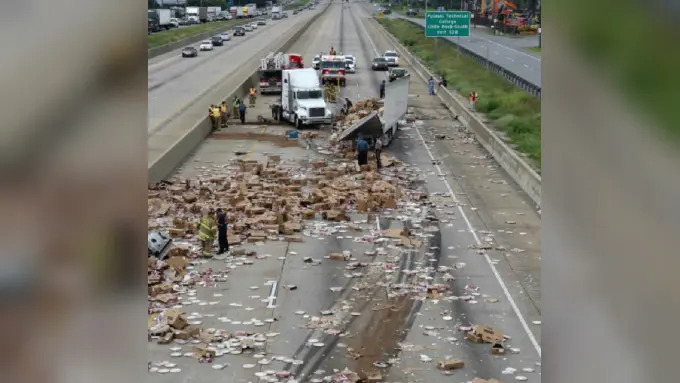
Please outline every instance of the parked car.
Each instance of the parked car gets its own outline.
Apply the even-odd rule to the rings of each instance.
[[[213,49],[213,44],[211,40],[203,40],[199,46],[199,50],[202,51],[212,51]]]
[[[185,18],[180,18],[178,21],[178,22],[180,26],[184,26],[189,24],[189,21]]]
[[[288,18],[288,16],[287,12],[283,12],[281,15],[282,18]]]
[[[391,67],[395,67],[399,66],[399,63],[398,56],[397,52],[391,50],[387,50],[383,55],[383,56],[388,62]]]
[[[404,68],[390,68],[389,73],[389,82],[392,82],[399,78],[404,77],[408,75],[408,71]]]
[[[296,15],[300,12],[298,10],[294,10],[293,13],[293,15]]]
[[[245,31],[244,27],[238,26],[233,28],[233,35],[236,36],[245,36]]]
[[[229,41],[231,40],[231,36],[228,32],[224,32],[220,34],[220,39],[221,37],[222,41]]]
[[[383,57],[377,57],[373,59],[372,64],[372,70],[375,71],[385,71],[389,70],[389,65],[387,60]]]
[[[179,23],[179,19],[175,18],[171,18],[170,20],[170,24],[175,28],[178,28],[180,24]]]
[[[221,36],[218,35],[211,38],[212,45],[215,46],[223,46],[224,44]]]
[[[196,48],[189,46],[191,47],[186,47],[182,49],[182,57],[196,57],[198,56],[198,52]]]

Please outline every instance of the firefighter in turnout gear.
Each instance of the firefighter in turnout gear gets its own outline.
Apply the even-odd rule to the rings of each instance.
[[[332,47],[331,46],[329,53],[331,55],[336,55],[336,52],[334,48]]]
[[[199,222],[198,233],[201,244],[202,250],[202,255],[205,257],[212,257],[212,246],[216,237],[217,233],[217,224],[215,216],[215,211],[211,208],[208,213],[203,215]]]
[[[238,110],[240,102],[240,101],[237,96],[235,96],[233,97],[232,110],[232,115],[234,118],[238,118]]]
[[[227,127],[228,121],[228,107],[226,101],[223,101],[220,106],[220,127],[225,128]]]
[[[256,102],[256,89],[254,88],[250,88],[249,93],[249,101],[250,107],[254,107]]]

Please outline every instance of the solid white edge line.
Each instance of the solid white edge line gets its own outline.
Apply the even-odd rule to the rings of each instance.
[[[268,303],[267,308],[275,308],[275,305],[273,304],[276,300],[277,299],[276,295],[276,291],[278,283],[279,282],[275,281],[271,284],[270,294],[268,298],[269,302]]]
[[[520,322],[525,332],[539,356],[541,358],[541,347],[515,302],[507,286],[504,282],[497,269],[491,260],[488,254],[484,253],[484,257],[507,299]],[[435,159],[432,153],[424,139],[418,127],[414,125],[416,132],[439,174],[438,174],[450,193],[453,200],[457,205],[458,210],[463,218],[468,229],[471,233],[477,245],[481,245],[482,243],[477,234],[476,230],[470,221],[457,198],[444,174],[439,166],[435,163]],[[360,18],[360,23],[365,34],[375,53],[378,54],[376,47],[369,35]]]

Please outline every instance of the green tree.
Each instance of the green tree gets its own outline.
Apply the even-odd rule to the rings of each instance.
[[[148,0],[148,9],[154,9],[158,7],[158,5],[155,0]]]

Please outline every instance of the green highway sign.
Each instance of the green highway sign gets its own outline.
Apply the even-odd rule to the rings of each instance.
[[[471,14],[467,11],[437,11],[435,12],[427,12],[425,19],[426,24],[425,31],[426,37],[468,37],[470,34],[470,26]]]

